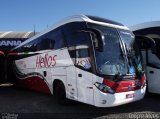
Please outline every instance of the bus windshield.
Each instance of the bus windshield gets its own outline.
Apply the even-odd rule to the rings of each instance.
[[[96,57],[97,72],[100,74],[107,75],[114,75],[118,73],[122,74],[126,74],[127,72],[127,61],[123,52],[123,50],[122,46],[120,42],[120,38],[116,29],[102,26],[97,26],[97,29],[101,31],[101,32],[104,36],[103,45],[104,45],[103,52],[101,52],[97,50],[96,51],[95,53]]]
[[[96,27],[94,24],[94,28],[98,29],[104,35],[103,44],[103,51],[99,51],[97,50],[95,51],[96,61],[97,74],[108,75],[114,75],[118,74],[127,75],[132,75],[136,74],[137,71],[142,71],[141,59],[140,52],[135,42],[134,37],[130,31],[113,28],[102,26],[97,25]]]
[[[138,74],[143,71],[142,62],[142,58],[139,47],[138,46],[137,42],[136,42],[133,34],[131,34],[133,33],[127,30],[119,30],[119,33],[122,40],[124,42],[127,55],[128,61],[128,73],[131,74],[135,73]]]

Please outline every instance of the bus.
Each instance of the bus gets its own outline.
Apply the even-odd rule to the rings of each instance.
[[[4,52],[0,50],[0,84],[4,83],[5,79],[5,53]]]
[[[35,34],[37,33],[31,32],[15,32],[9,31],[7,32],[0,32],[0,84],[4,83],[8,83],[7,76],[7,58],[6,58],[9,51],[15,47],[21,44],[21,43]]]
[[[152,22],[148,22],[135,25],[131,27],[131,29],[135,35],[139,45],[139,49],[140,49],[142,53],[143,61],[145,69],[147,81],[147,92],[149,93],[153,93],[160,94],[160,90],[159,86],[160,80],[159,75],[160,77],[160,46],[159,48],[160,42],[160,35],[159,30],[160,32],[160,21],[150,21]]]
[[[25,41],[20,45],[12,49],[8,56],[8,66],[10,70],[8,76],[10,76],[10,81],[15,84],[23,87],[42,92],[55,95],[56,99],[60,102],[65,102],[66,99],[78,101],[98,107],[112,107],[136,101],[141,99],[144,97],[146,88],[146,80],[142,63],[140,51],[137,46],[132,33],[127,27],[117,22],[99,17],[87,15],[77,15],[68,17],[44,31]]]

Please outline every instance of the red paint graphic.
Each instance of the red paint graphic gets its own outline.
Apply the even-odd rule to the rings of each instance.
[[[46,93],[47,94],[51,94],[50,90],[48,86],[44,80],[37,76],[32,76],[25,79],[21,80],[18,80],[17,85],[18,86],[30,89],[37,91]]]
[[[46,53],[44,57],[40,56],[42,55],[37,56],[36,63],[36,67],[39,68],[49,67],[53,67],[57,64],[56,63],[55,57],[58,55],[51,56],[47,54]]]

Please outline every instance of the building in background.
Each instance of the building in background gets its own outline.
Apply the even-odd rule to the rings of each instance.
[[[14,32],[10,31],[8,32],[0,32],[0,51],[4,52],[6,54],[8,51],[16,46],[17,46],[27,39],[35,35],[37,33],[33,32]]]
[[[38,33],[32,32],[15,32],[9,31],[7,32],[0,32],[0,83],[2,83],[6,81],[7,79],[6,73],[5,73],[7,69],[6,68],[7,63],[6,58],[8,52],[13,48],[17,46],[27,39],[35,35],[36,34]]]

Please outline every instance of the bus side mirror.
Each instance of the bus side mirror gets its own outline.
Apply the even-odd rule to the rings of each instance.
[[[151,51],[154,55],[155,54],[157,53],[157,48],[156,43],[154,39],[149,37],[145,37],[148,38],[148,44],[150,45]]]
[[[151,51],[154,55],[155,54],[157,53],[156,46],[152,44],[151,45]]]
[[[99,30],[92,28],[88,28],[85,30],[81,30],[78,32],[88,32],[92,34],[94,38],[93,37],[94,41],[93,41],[95,49],[101,52],[103,52],[104,48],[104,36]]]
[[[137,43],[141,43],[140,44],[142,43],[148,45],[145,47],[147,47],[151,48],[151,52],[154,54],[156,54],[157,53],[156,48],[156,44],[154,39],[146,36],[142,36],[136,35],[136,38],[135,36]],[[141,48],[142,47],[144,47],[140,45],[140,50]]]
[[[95,37],[94,39],[96,40],[94,42],[96,50],[100,51],[101,52],[105,51],[104,50],[104,36],[100,31],[96,30],[94,31]]]

